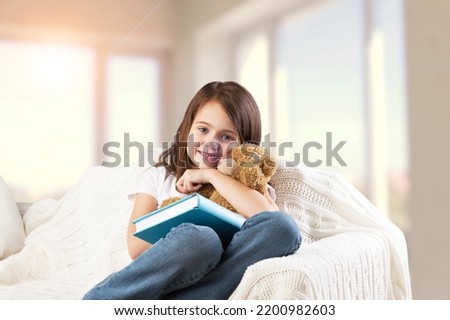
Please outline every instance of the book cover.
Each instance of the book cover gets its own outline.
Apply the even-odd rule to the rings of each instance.
[[[161,238],[165,237],[173,227],[176,227],[183,223],[191,223],[210,227],[216,231],[220,238],[224,247],[227,247],[235,233],[240,230],[245,220],[245,218],[196,193],[194,193],[173,203],[143,216],[133,221],[136,227],[136,231],[134,235],[150,243],[155,243]]]

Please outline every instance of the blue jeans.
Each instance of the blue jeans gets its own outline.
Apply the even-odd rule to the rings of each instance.
[[[86,293],[83,299],[113,300],[128,299],[187,299],[191,300],[200,299],[212,299],[217,300],[228,299],[236,288],[241,280],[247,267],[263,259],[286,256],[292,254],[297,251],[301,243],[301,239],[297,225],[288,215],[282,212],[264,212],[253,216],[246,221],[240,231],[236,233],[228,247],[224,250],[217,234],[211,228],[189,224],[183,224],[175,228],[164,238],[155,243],[152,248],[148,249],[123,269],[109,276]]]

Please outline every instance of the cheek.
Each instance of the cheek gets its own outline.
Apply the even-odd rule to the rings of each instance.
[[[232,149],[238,146],[239,144],[239,143],[235,141],[231,141],[233,142],[223,143],[221,144],[223,152],[223,155],[228,157],[231,156]]]
[[[194,161],[196,147],[197,147],[200,145],[198,136],[193,133],[190,133],[188,136],[186,148],[187,148],[187,153],[189,158],[193,161]]]
[[[195,132],[191,132],[188,137],[188,141],[192,147],[196,147],[197,146],[201,143],[204,142],[205,138],[200,134]]]
[[[200,136],[194,133],[190,133],[187,140],[187,146],[188,150],[192,150],[200,145],[201,141]]]

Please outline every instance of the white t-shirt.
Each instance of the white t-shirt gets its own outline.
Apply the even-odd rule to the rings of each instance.
[[[176,190],[176,177],[168,173],[165,167],[162,166],[158,167],[154,167],[152,166],[143,173],[141,177],[136,184],[130,191],[129,196],[128,194],[130,200],[133,200],[137,193],[142,193],[150,195],[156,199],[159,206],[162,201],[171,197],[184,197],[187,195],[181,193]]]
[[[141,177],[138,181],[136,185],[131,189],[128,196],[130,200],[134,200],[136,193],[142,193],[150,195],[155,198],[159,206],[163,200],[167,199],[171,197],[185,197],[188,195],[178,192],[176,189],[176,177],[168,173],[165,167],[154,167],[152,166],[143,173]],[[270,196],[275,200],[276,198],[275,192],[273,188],[268,184],[268,191]]]

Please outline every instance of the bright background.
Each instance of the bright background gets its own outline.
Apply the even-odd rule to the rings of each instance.
[[[27,203],[48,197],[59,198],[71,188],[85,169],[109,159],[102,152],[103,145],[111,140],[121,144],[116,150],[125,162],[125,133],[132,141],[159,146],[172,139],[184,111],[195,92],[207,82],[215,80],[235,80],[247,87],[254,95],[262,112],[263,130],[278,147],[284,143],[292,144],[283,155],[280,148],[272,150],[289,160],[300,154],[302,162],[323,161],[318,169],[338,171],[348,179],[386,215],[405,232],[409,244],[414,295],[418,298],[450,298],[450,278],[446,271],[450,265],[450,256],[445,248],[444,226],[450,224],[443,201],[448,197],[448,187],[441,182],[450,176],[448,166],[439,160],[448,158],[450,132],[448,128],[450,98],[442,93],[449,92],[450,70],[446,57],[450,54],[449,39],[446,35],[450,19],[450,1],[392,0],[216,0],[96,0],[83,2],[66,0],[2,0],[0,4],[0,173],[11,187],[16,201]],[[339,154],[347,165],[343,166],[335,160],[330,164],[326,163],[326,133],[331,131],[333,148],[341,141],[346,141]],[[311,142],[319,143],[323,149],[311,149],[305,161],[304,146]],[[131,148],[131,160],[137,160],[139,149]]]

